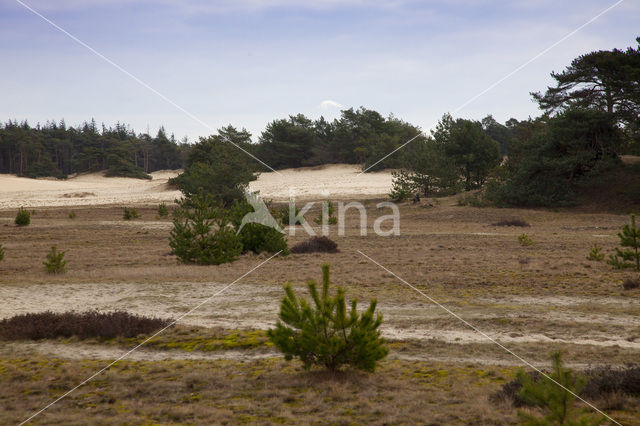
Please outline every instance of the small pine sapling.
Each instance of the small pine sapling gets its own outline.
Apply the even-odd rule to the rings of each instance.
[[[312,365],[321,365],[332,371],[338,370],[342,365],[349,365],[370,372],[375,371],[376,363],[387,355],[388,351],[378,329],[382,321],[382,314],[374,316],[376,301],[372,300],[368,309],[359,315],[357,311],[357,300],[352,300],[350,312],[347,312],[344,289],[339,286],[334,297],[329,294],[330,273],[329,265],[322,265],[323,276],[322,291],[319,295],[316,281],[310,280],[307,284],[313,302],[295,296],[290,283],[284,286],[286,295],[282,300],[279,318],[275,329],[268,330],[268,336],[275,346],[285,354],[285,359],[290,360],[297,356],[308,370]]]
[[[322,224],[326,211],[327,221],[328,225],[334,225],[338,223],[338,219],[334,216],[335,210],[335,205],[330,201],[326,201],[326,208],[323,207],[322,215],[313,220],[317,224]]]
[[[1,243],[0,246],[0,262],[4,259],[5,253],[5,251]]]
[[[169,213],[168,207],[167,207],[165,202],[163,202],[158,206],[157,215],[158,213],[158,217],[168,217]]]
[[[130,220],[135,219],[141,217],[135,208],[124,208],[123,215],[123,219],[126,220]]]
[[[605,255],[602,252],[602,248],[598,244],[594,244],[591,249],[590,252],[587,257],[588,260],[597,261],[601,261],[603,260]]]
[[[633,268],[637,271],[640,271],[640,228],[636,227],[635,215],[630,215],[631,223],[623,226],[622,231],[617,234],[620,239],[620,246],[629,248],[622,250],[619,248],[615,248],[615,255],[610,255],[607,263],[611,265],[616,269]]]
[[[22,207],[21,206],[15,218],[14,223],[18,226],[28,226],[30,223],[31,217],[31,213],[27,210]]]
[[[518,235],[518,240],[521,246],[529,246],[534,245],[534,244],[533,240],[526,234],[524,233],[519,236]]]
[[[58,252],[55,245],[51,247],[51,251],[47,254],[46,259],[43,263],[45,267],[45,271],[52,274],[58,274],[66,272],[66,260],[64,260],[65,253],[64,251]]]
[[[574,375],[572,371],[563,367],[560,352],[555,352],[552,356],[552,372],[546,376],[541,375],[535,379],[521,369],[517,374],[517,379],[522,386],[517,396],[529,404],[540,408],[543,412],[543,418],[518,409],[518,415],[523,425],[591,425],[595,426],[603,423],[604,417],[594,415],[576,407],[575,403],[576,397],[584,388],[587,382],[586,378]]]

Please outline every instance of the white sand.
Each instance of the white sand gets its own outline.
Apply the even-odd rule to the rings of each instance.
[[[24,178],[4,174],[0,176],[0,210],[19,207],[70,206],[121,204],[140,204],[170,202],[179,197],[181,192],[167,188],[168,179],[177,175],[180,171],[160,171],[152,173],[153,180],[146,180],[123,178],[106,178],[103,173],[85,174],[65,180]],[[296,199],[323,198],[335,199],[356,198],[371,198],[387,194],[391,186],[391,172],[381,172],[361,174],[359,166],[338,164],[320,167],[282,170],[278,173],[263,173],[249,187],[254,191],[259,191],[263,198],[278,201],[286,201],[291,193],[295,194]]]

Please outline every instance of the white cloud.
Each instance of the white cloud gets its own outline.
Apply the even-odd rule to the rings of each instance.
[[[342,108],[345,107],[341,104],[335,101],[331,100],[325,100],[320,103],[320,108],[327,110],[335,108]]]

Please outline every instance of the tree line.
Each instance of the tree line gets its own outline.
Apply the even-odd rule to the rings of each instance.
[[[26,122],[9,121],[0,125],[0,173],[11,173],[32,178],[50,176],[62,178],[70,174],[106,170],[108,175],[146,178],[149,173],[157,170],[182,168],[188,145],[184,143],[177,143],[173,135],[168,136],[162,127],[154,138],[148,134],[136,134],[130,127],[118,123],[114,127],[98,126],[94,119],[77,127],[68,127],[64,121],[57,122],[48,122],[44,125],[31,126]]]

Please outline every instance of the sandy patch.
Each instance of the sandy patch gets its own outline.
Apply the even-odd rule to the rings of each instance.
[[[178,175],[179,171],[160,171],[151,173],[153,180],[146,180],[123,178],[106,178],[103,173],[83,174],[66,180],[21,178],[13,175],[0,175],[0,209],[12,209],[22,206],[28,207],[63,206],[79,206],[121,204],[147,204],[172,201],[181,196],[180,192],[167,187],[168,179]],[[360,167],[353,165],[338,164],[312,168],[289,169],[260,174],[258,180],[251,183],[249,188],[253,191],[259,191],[263,198],[286,202],[291,194],[295,194],[296,199],[324,198],[335,199],[360,198],[371,198],[383,196],[388,193],[391,186],[391,175],[389,171],[360,174]]]

